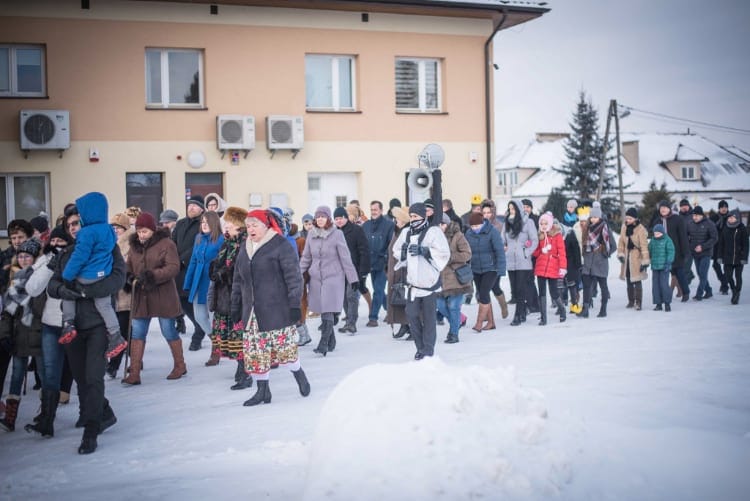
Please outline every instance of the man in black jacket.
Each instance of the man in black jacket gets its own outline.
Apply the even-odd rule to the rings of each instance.
[[[345,325],[339,328],[339,332],[353,334],[357,332],[356,325],[358,318],[359,295],[367,292],[365,282],[370,269],[370,251],[367,238],[363,230],[360,226],[349,221],[346,210],[342,207],[337,207],[334,212],[334,223],[343,233],[350,253],[352,262],[359,278],[359,289],[351,289],[349,282],[345,283],[344,310],[346,317]]]
[[[708,281],[708,271],[713,254],[714,248],[718,241],[718,236],[715,224],[705,217],[704,213],[701,206],[697,206],[693,208],[693,222],[688,227],[687,233],[690,248],[699,280],[699,284],[695,295],[693,299],[698,301],[712,297],[712,289]]]
[[[200,350],[205,333],[196,321],[194,316],[193,307],[188,298],[188,291],[183,290],[186,272],[191,259],[196,237],[200,232],[200,219],[205,209],[203,197],[199,195],[193,195],[187,200],[186,217],[177,221],[172,233],[172,240],[175,242],[180,260],[180,270],[175,280],[176,285],[179,293],[181,306],[184,314],[188,316],[194,326],[194,330],[189,348],[190,352]],[[185,329],[182,317],[177,318],[177,330],[184,333]]]
[[[727,220],[729,212],[728,204],[726,200],[720,200],[718,204],[718,212],[710,212],[709,219],[716,225],[717,234],[721,234]],[[713,254],[713,263],[712,267],[715,273],[717,278],[720,282],[720,293],[723,295],[728,295],[729,285],[721,264],[719,264],[718,245],[715,244]]]
[[[687,231],[686,226],[682,218],[678,214],[673,213],[669,201],[665,200],[658,203],[657,211],[651,223],[649,231],[657,224],[661,224],[665,227],[667,234],[674,244],[675,250],[675,258],[672,265],[671,274],[676,276],[682,295],[682,302],[686,302],[689,300],[690,292],[689,284],[687,278],[687,273],[688,269],[686,268],[687,258],[691,255],[688,243]]]

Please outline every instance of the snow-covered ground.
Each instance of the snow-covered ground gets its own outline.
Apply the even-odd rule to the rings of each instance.
[[[614,276],[609,280],[612,296],[608,318],[571,319],[561,324],[551,312],[548,326],[540,327],[534,314],[522,327],[510,327],[510,318],[498,322],[498,329],[477,334],[464,327],[457,345],[442,344],[448,326],[438,327],[437,358],[414,363],[414,343],[391,339],[390,327],[367,328],[364,301],[360,309],[359,332],[354,336],[338,334],[337,350],[324,358],[311,352],[315,343],[301,349],[301,359],[312,386],[311,396],[302,399],[291,374],[281,368],[271,374],[272,404],[248,408],[241,405],[256,390],[229,391],[236,365],[225,360],[215,367],[204,367],[209,351],[185,352],[189,373],[183,380],[166,381],[171,365],[170,353],[154,322],[149,335],[141,386],[125,388],[116,380],[107,380],[107,394],[120,421],[100,437],[97,452],[84,457],[76,453],[82,431],[73,427],[78,412],[76,398],[59,409],[54,439],[42,439],[22,431],[37,409],[35,391],[22,400],[16,433],[0,433],[0,499],[150,500],[203,499],[457,500],[461,499],[666,500],[750,500],[750,290],[733,306],[720,294],[711,271],[716,297],[703,302],[675,303],[671,313],[651,311],[650,281],[646,283],[645,308],[639,312],[625,309],[625,285]],[[472,323],[476,312],[475,304],[464,308]],[[310,331],[317,334],[318,319],[309,320]]]

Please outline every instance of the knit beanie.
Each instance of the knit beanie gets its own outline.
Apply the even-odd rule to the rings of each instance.
[[[314,219],[312,215],[308,213],[307,213],[303,215],[302,220],[303,223],[309,221],[313,221]]]
[[[571,199],[567,201],[566,207],[569,209],[576,209],[578,206],[578,204],[576,200],[575,199]]]
[[[334,211],[333,214],[334,219],[338,217],[347,218],[348,218],[347,210],[343,207],[338,206]]]
[[[680,199],[679,205],[680,207],[685,206],[690,206],[690,202],[686,199],[682,199],[681,201]]]
[[[477,212],[473,212],[470,214],[469,221],[469,225],[472,226],[476,225],[480,225],[484,223],[484,219],[482,214]]]
[[[22,242],[17,250],[17,253],[25,253],[30,255],[36,258],[41,250],[41,242],[33,238]]]
[[[136,229],[143,228],[147,228],[153,231],[156,231],[156,223],[155,219],[153,215],[147,212],[142,212],[137,218],[135,224]]]
[[[704,214],[704,212],[701,206],[699,205],[698,205],[694,207],[692,211],[692,214],[695,214],[703,216]]]
[[[602,211],[600,207],[595,206],[591,208],[589,217],[597,218],[601,219],[602,215]]]
[[[30,223],[33,228],[41,233],[43,233],[49,229],[49,223],[46,217],[42,216],[36,216],[30,220]]]
[[[625,215],[636,219],[639,217],[635,208],[632,207],[627,210]]]
[[[547,211],[539,217],[540,228],[541,227],[541,223],[542,221],[546,221],[548,225],[548,228],[551,229],[553,225],[554,218],[551,212]]]
[[[432,199],[429,198],[424,201],[424,204],[427,209],[428,208],[434,209],[435,207],[434,203]]]
[[[720,200],[718,204],[718,208],[720,209],[723,207],[728,208],[728,202],[725,200]],[[32,223],[33,225],[33,221],[32,219]]]
[[[419,202],[412,204],[409,208],[409,214],[415,214],[422,218],[426,218],[426,208],[424,204]]]
[[[329,207],[327,206],[319,206],[315,211],[315,216],[316,218],[321,217],[325,217],[329,219],[331,219],[331,211]]]
[[[663,225],[661,224],[656,224],[653,229],[654,234],[655,233],[659,233],[663,234],[665,233],[665,229]]]
[[[62,225],[58,225],[51,230],[50,235],[50,240],[57,238],[70,242],[70,236],[65,230]]]

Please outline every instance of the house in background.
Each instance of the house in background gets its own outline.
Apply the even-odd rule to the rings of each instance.
[[[700,204],[706,210],[716,210],[720,199],[728,200],[730,209],[739,208],[744,214],[750,210],[750,154],[738,148],[722,146],[705,137],[691,133],[622,133],[621,138],[621,162],[626,206],[640,205],[652,182],[659,188],[664,182],[667,190],[674,195],[675,203],[685,197],[694,205]],[[563,185],[564,176],[553,169],[562,167],[567,160],[563,147],[569,135],[540,133],[530,144],[513,146],[500,156],[496,164],[497,185],[495,199],[504,206],[510,198],[529,198],[539,209],[543,206],[552,190]]]
[[[492,40],[496,32],[537,18],[548,11],[541,2],[470,1],[244,0],[209,1],[197,0],[4,0],[0,5],[0,225],[1,237],[10,218],[30,218],[45,210],[54,220],[65,204],[91,189],[106,193],[113,213],[134,204],[156,213],[167,207],[184,214],[186,197],[216,191],[231,204],[243,207],[287,206],[300,216],[321,204],[336,206],[356,197],[367,207],[369,200],[407,197],[406,176],[426,144],[437,143],[444,149],[443,180],[445,197],[468,200],[482,186],[490,194],[494,172],[492,145]]]

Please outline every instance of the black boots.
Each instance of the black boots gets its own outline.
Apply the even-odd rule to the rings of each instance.
[[[272,396],[269,388],[269,384],[268,380],[257,380],[257,392],[249,399],[243,403],[243,406],[253,406],[257,405],[261,403],[270,403]]]
[[[252,377],[245,371],[244,360],[238,360],[237,363],[238,365],[235,377],[236,383],[229,388],[232,390],[240,390],[252,387],[253,382]]]
[[[546,296],[539,295],[539,305],[541,316],[539,323],[540,327],[547,324],[547,309]]]
[[[409,333],[409,325],[407,324],[402,324],[399,329],[397,333],[392,334],[393,339],[398,339]]]
[[[559,296],[555,301],[555,303],[558,309],[557,312],[558,313],[560,322],[565,322],[566,320],[566,309],[562,299]]]
[[[310,394],[311,388],[308,380],[302,368],[296,371],[291,371],[298,385],[299,390],[301,395],[304,397],[308,396]],[[269,403],[270,401],[270,391],[269,393]]]
[[[330,337],[333,335],[333,322],[329,320],[323,320],[321,324],[321,335],[320,340],[317,347],[313,351],[322,355],[325,356],[329,350]],[[335,346],[335,340],[334,342],[334,348]]]
[[[733,287],[731,299],[730,301],[732,305],[737,305],[739,301],[740,295],[740,290],[738,289],[734,289]]]
[[[84,432],[82,440],[80,445],[78,449],[78,454],[89,454],[94,452],[98,446],[97,441],[97,437],[98,433],[95,431],[91,431],[87,428]]]
[[[41,413],[36,423],[25,425],[24,429],[30,433],[35,432],[41,434],[42,437],[54,437],[54,421],[56,416],[56,412],[60,397],[60,392],[55,390],[42,389],[42,394]]]
[[[633,308],[635,304],[635,284],[631,284],[627,286],[627,291],[628,303],[626,304],[626,308]]]
[[[607,308],[608,298],[605,292],[604,294],[603,292],[602,296],[600,309],[598,315],[597,313],[597,317],[602,318],[607,316]]]
[[[642,308],[642,301],[643,293],[642,282],[636,282],[634,289],[634,306],[635,310],[640,311]]]

